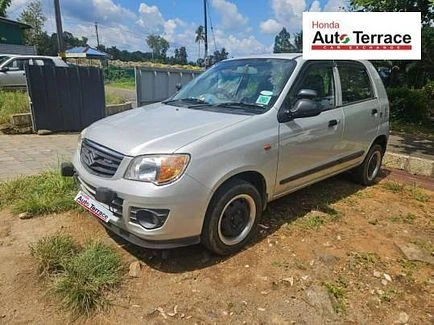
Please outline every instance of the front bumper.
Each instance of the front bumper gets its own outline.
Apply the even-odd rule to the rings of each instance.
[[[80,183],[81,190],[95,199],[95,188],[104,187],[114,191],[119,199],[117,202],[121,205],[115,217],[107,223],[103,223],[105,227],[130,242],[139,246],[153,248],[171,248],[199,243],[204,218],[208,203],[211,196],[211,191],[187,174],[185,174],[179,179],[173,183],[161,186],[157,186],[151,183],[127,180],[122,177],[131,159],[130,157],[125,157],[115,175],[111,178],[103,178],[92,174],[82,166],[78,150],[73,159],[75,175]],[[134,208],[153,209],[170,209],[167,219],[161,227],[156,229],[147,229],[130,219],[131,212]]]

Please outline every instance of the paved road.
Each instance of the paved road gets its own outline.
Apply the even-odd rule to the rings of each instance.
[[[58,134],[42,136],[34,135],[4,135],[0,134],[0,181],[15,177],[19,175],[25,175],[34,174],[50,167],[58,167],[60,162],[70,160],[76,146],[78,134]],[[391,136],[388,151],[402,153],[434,160],[434,139],[429,140],[421,138],[396,136]]]
[[[388,150],[391,152],[400,153],[411,156],[434,160],[434,137],[411,136],[407,135],[399,134],[392,134],[389,139]]]
[[[78,134],[59,134],[42,136],[34,135],[4,135],[0,134],[0,181],[15,177],[21,175],[26,175],[35,174],[48,168],[54,168],[59,166],[60,162],[70,160],[76,146]]]

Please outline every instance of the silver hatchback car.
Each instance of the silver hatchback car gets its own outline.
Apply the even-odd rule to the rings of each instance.
[[[262,213],[270,201],[336,174],[351,170],[356,180],[365,185],[371,185],[379,172],[388,140],[389,126],[389,104],[383,84],[375,69],[368,61],[305,61],[300,54],[282,54],[231,59],[219,63],[191,82],[168,100],[106,118],[95,123],[82,132],[73,164],[62,164],[62,175],[76,176],[82,187],[75,200],[100,219],[107,228],[136,245],[154,248],[167,248],[201,243],[217,254],[231,254],[241,249],[254,235]]]
[[[15,55],[0,54],[0,89],[5,88],[26,88],[27,84],[25,74],[25,65],[27,64],[31,65],[46,66],[68,67],[68,65],[58,57],[43,56],[31,55]]]

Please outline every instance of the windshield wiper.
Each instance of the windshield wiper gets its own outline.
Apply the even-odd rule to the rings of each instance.
[[[192,97],[190,97],[186,98],[176,99],[163,101],[164,104],[173,104],[180,103],[193,104],[197,104],[201,106],[204,105],[211,105],[211,104],[201,99]],[[191,106],[186,106],[189,107]]]
[[[238,108],[250,108],[264,110],[265,107],[257,104],[242,102],[224,102],[216,105],[215,106],[219,107]]]

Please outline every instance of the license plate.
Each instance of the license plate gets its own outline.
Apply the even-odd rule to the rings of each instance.
[[[81,191],[80,191],[75,198],[75,202],[87,210],[100,219],[105,222],[107,222],[111,219],[113,219],[113,213],[101,204],[86,194]]]

